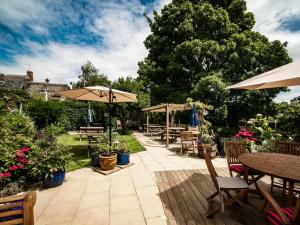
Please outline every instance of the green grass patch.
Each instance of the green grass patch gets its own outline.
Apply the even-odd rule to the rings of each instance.
[[[68,165],[66,169],[67,172],[86,167],[90,165],[90,158],[88,158],[88,151],[87,149],[88,143],[87,139],[82,139],[82,141],[80,141],[80,136],[78,135],[74,135],[62,134],[62,135],[58,137],[58,142],[60,143],[71,147],[71,151],[74,155],[73,154],[73,159]],[[120,135],[120,138],[128,143],[129,149],[131,153],[135,153],[140,151],[144,151],[146,149],[131,135]]]
[[[62,135],[58,137],[58,142],[67,146],[71,147],[71,151],[74,155],[73,154],[73,159],[68,165],[66,169],[67,172],[82,168],[87,166],[90,165],[90,160],[88,157],[88,149],[87,151],[88,142],[86,139],[82,139],[82,141],[80,141],[80,136],[78,135],[74,135],[62,134]]]
[[[127,143],[129,147],[128,151],[129,150],[132,153],[136,153],[142,151],[146,150],[145,149],[144,146],[143,146],[131,135],[121,135],[120,138],[127,142]]]

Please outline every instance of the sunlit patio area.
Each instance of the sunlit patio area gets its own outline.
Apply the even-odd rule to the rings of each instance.
[[[140,133],[134,133],[135,137],[146,147],[146,151],[133,154],[131,159],[134,165],[113,174],[106,176],[93,172],[91,168],[85,168],[67,173],[66,180],[63,185],[56,188],[42,190],[37,192],[37,200],[34,210],[36,224],[97,224],[102,225],[125,224],[140,225],[145,224],[149,225],[172,224],[265,224],[263,218],[258,209],[258,205],[262,203],[262,199],[254,195],[250,195],[249,204],[237,205],[230,208],[212,219],[206,218],[207,208],[206,198],[214,191],[204,160],[186,155],[180,156],[175,152],[166,149],[164,145]],[[226,158],[214,158],[213,163],[219,175],[229,176]],[[266,177],[264,181],[268,183],[270,179]],[[176,149],[176,143],[172,146]],[[263,182],[259,183],[264,186]]]
[[[299,0],[280,1],[258,0],[114,0],[105,1],[73,0],[50,1],[35,0],[1,0],[0,13],[0,225],[300,225],[300,39]]]

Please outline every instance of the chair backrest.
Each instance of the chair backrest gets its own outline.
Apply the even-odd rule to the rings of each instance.
[[[216,177],[218,176],[213,165],[210,157],[209,154],[208,155],[205,151],[204,156],[204,157],[208,170],[214,185],[217,191],[218,190],[219,190],[218,182],[217,181]]]
[[[227,159],[228,165],[234,164],[238,164],[240,163],[238,159],[238,157],[239,155],[247,152],[246,147],[246,145],[242,142],[241,142],[228,141],[224,143],[224,148]]]
[[[282,141],[277,141],[275,145],[275,152],[283,154],[298,155],[300,155],[300,143],[296,142]]]
[[[182,131],[180,134],[181,141],[193,141],[193,132],[187,131]]]
[[[34,223],[34,219],[33,208],[36,201],[36,194],[35,192],[31,192],[29,193],[20,195],[16,195],[2,198],[0,198],[0,225],[9,224],[16,224],[33,225]]]

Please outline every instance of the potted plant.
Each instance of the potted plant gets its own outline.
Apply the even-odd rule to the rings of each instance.
[[[128,149],[128,145],[125,141],[121,141],[123,142],[120,142],[117,153],[117,164],[120,165],[125,165],[129,164],[130,160],[130,153]]]
[[[203,158],[204,155],[203,155],[205,151],[206,146],[203,141],[200,135],[199,136],[197,140],[197,141],[198,157],[201,158]]]
[[[110,146],[110,145],[106,143],[107,144],[101,144],[100,147],[100,152],[99,158],[100,168],[105,171],[114,169],[117,163],[117,154],[114,150],[113,146]]]
[[[212,137],[208,134],[203,134],[199,139],[197,145],[198,151],[198,155],[199,157],[203,157],[204,152],[205,153],[209,155],[212,158],[216,157],[217,148],[214,142],[213,141]]]
[[[100,155],[102,150],[100,146],[99,145],[99,144],[95,145],[90,145],[88,146],[91,156],[91,165],[94,167],[100,167],[99,160],[99,155]]]
[[[43,183],[46,188],[50,188],[55,187],[60,185],[64,182],[65,174],[65,168],[72,157],[72,153],[70,153],[70,148],[61,144],[58,144],[56,140],[52,142],[46,142],[43,140],[38,140],[34,146],[35,150],[33,151],[31,161],[30,160],[31,168],[31,174],[33,177],[41,179]]]

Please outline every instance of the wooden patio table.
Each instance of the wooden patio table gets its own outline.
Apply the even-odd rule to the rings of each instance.
[[[246,168],[245,175],[245,179],[247,179],[248,172],[248,168],[252,169],[267,175],[287,180],[289,182],[288,193],[288,206],[292,206],[293,198],[294,182],[300,182],[300,156],[290,155],[286,154],[272,153],[266,153],[260,152],[262,153],[246,153],[242,154],[238,157],[240,161]]]

